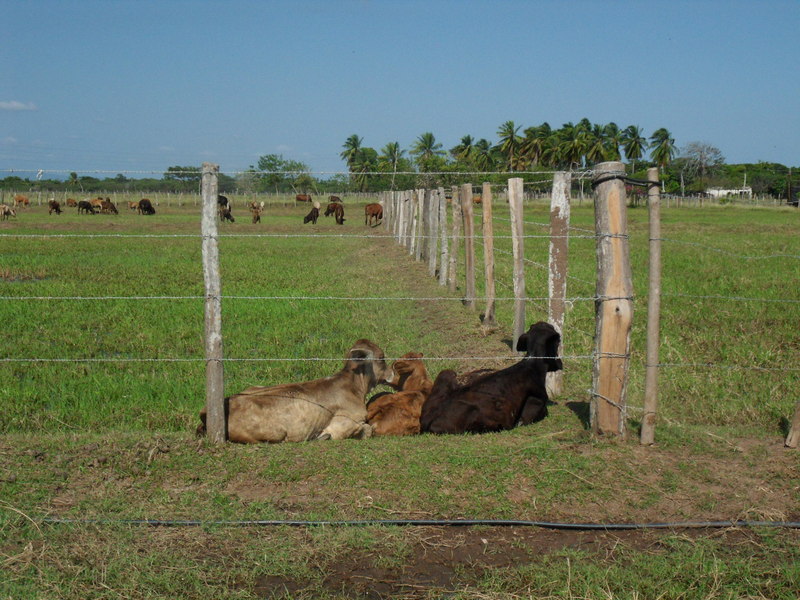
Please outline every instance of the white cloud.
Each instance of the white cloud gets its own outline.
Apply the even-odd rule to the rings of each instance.
[[[31,102],[25,103],[17,101],[0,101],[0,110],[17,111],[34,111],[38,108]]]

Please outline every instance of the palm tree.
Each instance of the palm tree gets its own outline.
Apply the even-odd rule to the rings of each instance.
[[[474,138],[470,135],[466,135],[461,138],[460,143],[451,149],[450,153],[456,160],[468,162],[472,156],[474,148]]]
[[[418,165],[421,171],[430,170],[431,164],[434,159],[443,155],[442,144],[437,142],[433,133],[429,132],[425,132],[419,136],[411,150],[411,154],[415,156]]]
[[[529,164],[534,166],[542,164],[548,142],[552,132],[549,124],[546,122],[539,126],[526,128],[524,132],[525,136],[521,143],[521,151]]]
[[[605,157],[606,160],[615,161],[619,161],[621,157],[619,149],[622,143],[623,135],[616,123],[610,122],[604,126],[602,130],[606,148]]]
[[[673,159],[677,151],[675,145],[675,141],[668,130],[664,128],[660,128],[651,135],[650,140],[651,157],[663,172],[665,168]],[[664,180],[662,177],[662,190],[664,186]]]
[[[602,126],[595,124],[587,135],[587,146],[585,152],[587,163],[594,163],[594,164],[608,160],[611,153],[608,146],[608,142],[604,134],[604,129]]]
[[[497,133],[499,138],[498,147],[507,159],[507,164],[509,171],[513,171],[516,156],[517,156],[521,140],[518,134],[520,126],[515,126],[514,121],[506,121],[500,128]]]
[[[494,170],[495,162],[492,145],[488,140],[481,138],[474,146],[474,160],[477,168],[482,171],[490,171]]]
[[[381,151],[381,155],[378,158],[380,162],[378,163],[391,167],[392,171],[391,189],[394,190],[394,186],[398,163],[405,151],[401,150],[398,142],[387,143]]]
[[[563,125],[559,135],[561,141],[558,146],[558,154],[561,161],[568,165],[570,169],[579,168],[582,164],[585,153],[588,148],[589,136],[585,128],[585,118],[577,127],[570,122]]]
[[[355,133],[354,135],[349,136],[343,145],[344,151],[340,153],[340,157],[345,160],[351,173],[352,173],[354,165],[358,162],[362,144],[364,138],[360,138]]]
[[[635,125],[630,125],[622,132],[621,143],[627,160],[632,161],[632,166],[631,173],[635,172],[635,161],[639,159],[643,156],[647,142],[646,138],[642,135],[642,129]]]

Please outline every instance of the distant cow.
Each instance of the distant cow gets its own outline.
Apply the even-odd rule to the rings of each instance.
[[[72,198],[68,198],[66,201],[66,205],[69,207],[77,207],[77,202],[76,200]]]
[[[78,202],[78,213],[92,214],[96,214],[95,209],[90,201],[82,200]]]
[[[142,198],[138,203],[137,208],[138,213],[142,215],[152,215],[156,212],[150,200],[146,198]]]
[[[251,208],[252,218],[252,222],[253,224],[260,223],[261,219],[262,209],[257,205],[252,207]]]
[[[218,194],[217,198],[218,206],[219,209],[226,208],[231,208],[231,204],[229,200],[226,196]]]
[[[236,222],[231,212],[230,207],[224,207],[220,206],[218,211],[220,220],[223,222],[227,221]]]
[[[98,197],[89,201],[91,205],[95,210],[96,211],[102,211],[102,205],[104,200],[102,197]]]
[[[304,218],[303,223],[306,224],[310,222],[316,225],[319,215],[319,208],[313,206],[310,211]]]
[[[17,216],[15,208],[4,204],[0,204],[0,220],[8,220],[11,216],[15,217]]]
[[[297,202],[312,202],[312,199],[311,195],[305,194],[297,194],[295,198],[296,203]]]
[[[372,203],[365,206],[365,225],[375,226],[379,225],[382,219],[383,215],[383,205],[376,203]]]
[[[114,203],[107,198],[101,202],[101,212],[105,214],[118,214],[118,211]]]
[[[267,442],[271,443],[372,437],[373,429],[366,421],[366,394],[377,385],[392,377],[392,370],[386,365],[383,351],[371,341],[360,338],[348,352],[344,367],[337,373],[331,376],[302,383],[293,383],[264,387],[260,386],[250,387],[240,393],[225,399],[228,439],[233,442],[248,443]],[[197,428],[200,434],[205,432],[205,409],[200,413],[201,425]]]
[[[28,196],[22,194],[18,194],[14,196],[14,207],[16,208],[21,206],[25,208],[29,207],[29,200]]]
[[[342,225],[344,221],[344,210],[342,204],[333,202],[328,205],[324,214],[324,216],[334,215],[336,223]]]
[[[389,383],[397,392],[376,395],[367,406],[367,422],[374,428],[374,435],[413,435],[420,432],[420,421],[421,409],[431,390],[433,384],[422,361],[423,354],[411,352],[405,355],[393,365],[395,376]]]
[[[333,195],[330,195],[329,198],[329,202],[342,202],[341,198],[337,196]]]
[[[560,336],[552,325],[539,321],[518,339],[517,350],[527,352],[522,361],[510,367],[481,376],[464,385],[459,385],[455,371],[447,370],[440,372],[423,407],[420,422],[422,431],[434,433],[478,433],[510,429],[519,424],[526,425],[546,418],[548,397],[545,385],[547,372],[562,370],[562,362],[557,356]]]
[[[54,212],[57,214],[61,214],[62,211],[59,202],[55,200],[50,200],[48,203],[49,207],[48,214],[52,214]]]
[[[139,207],[139,202],[137,201],[129,201],[128,204],[130,210],[133,211],[138,211]]]

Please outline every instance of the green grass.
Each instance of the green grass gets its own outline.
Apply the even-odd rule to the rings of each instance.
[[[543,423],[484,436],[425,436],[270,446],[215,446],[192,436],[204,398],[203,293],[198,208],[161,199],[155,216],[79,216],[70,209],[56,218],[37,206],[0,225],[0,234],[103,234],[115,237],[0,237],[0,297],[39,299],[0,300],[0,359],[100,359],[92,362],[0,362],[0,598],[327,598],[395,596],[429,598],[791,598],[800,585],[796,531],[778,530],[621,535],[617,538],[579,537],[520,531],[381,528],[338,529],[166,528],[90,524],[54,525],[41,521],[47,516],[81,519],[293,519],[498,518],[583,522],[745,519],[798,520],[797,454],[782,450],[783,423],[797,400],[799,350],[800,214],[790,209],[733,208],[664,209],[664,265],[661,362],[677,365],[661,369],[657,447],[642,449],[635,442],[643,390],[647,273],[647,213],[642,209],[629,210],[636,301],[629,400],[632,410],[627,441],[595,439],[585,429],[594,327],[593,301],[575,300],[565,325],[565,373],[566,390]],[[476,361],[469,357],[509,356],[512,302],[498,303],[499,332],[484,336],[476,314],[441,287],[393,241],[362,225],[359,207],[346,199],[346,223],[342,228],[323,218],[316,227],[301,224],[304,208],[272,204],[256,226],[237,208],[237,223],[220,225],[222,234],[279,234],[286,237],[220,237],[223,295],[223,320],[226,393],[245,387],[320,377],[338,370],[348,349],[357,338],[371,338],[391,357],[422,350],[431,376],[444,368],[468,369],[508,364],[508,360]],[[591,298],[594,293],[594,240],[571,239],[569,297]],[[527,265],[528,296],[546,296],[547,269]],[[545,265],[548,240],[528,238],[525,257]],[[592,208],[573,206],[573,227],[593,228]],[[548,206],[537,203],[526,206],[526,222],[547,222]],[[498,252],[497,277],[510,286],[511,258]],[[546,304],[529,301],[528,322],[546,318]],[[109,299],[120,296],[198,296],[184,299]],[[508,235],[508,223],[497,220],[496,235]],[[527,224],[526,233],[539,236],[546,229]],[[510,252],[510,240],[499,238],[496,246]],[[334,298],[378,297],[384,300],[360,301]],[[287,237],[313,232],[334,237]],[[392,300],[409,297],[447,300]]]

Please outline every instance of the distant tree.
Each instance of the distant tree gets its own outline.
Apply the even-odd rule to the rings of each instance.
[[[481,138],[474,144],[474,162],[476,167],[481,171],[487,172],[496,170],[496,160],[494,150],[492,145],[488,140]]]
[[[464,135],[461,139],[460,143],[449,150],[450,154],[456,161],[469,162],[472,158],[474,147],[474,138],[470,135]]]
[[[616,123],[611,122],[602,127],[602,136],[604,140],[604,144],[606,149],[604,153],[605,160],[614,161],[620,160],[621,156],[619,149],[623,142],[624,136]]]
[[[305,192],[314,187],[314,179],[309,175],[310,168],[304,163],[284,158],[282,154],[270,154],[260,156],[257,164],[258,170],[255,175],[259,189],[265,190],[286,191],[300,189]]]
[[[518,157],[522,139],[518,134],[520,126],[516,126],[513,121],[507,121],[500,126],[497,132],[498,138],[498,148],[505,158],[507,169],[513,171],[518,162]]]
[[[643,156],[647,143],[647,139],[643,136],[641,128],[635,125],[630,125],[621,133],[621,143],[627,160],[632,161],[632,166],[631,173],[635,172],[635,162]]]
[[[378,157],[378,162],[379,168],[386,168],[386,170],[391,170],[392,174],[390,189],[395,190],[395,181],[399,163],[404,153],[404,151],[400,149],[399,143],[395,141],[385,145]]]
[[[546,122],[538,126],[530,127],[524,130],[524,137],[521,143],[521,152],[525,157],[527,164],[535,166],[543,164],[544,159],[547,147],[551,140],[552,132],[550,125]]]
[[[558,145],[558,157],[560,162],[568,166],[569,169],[580,168],[583,163],[584,156],[589,146],[589,132],[586,128],[586,118],[576,126],[569,122],[563,125],[559,134],[560,142]]]
[[[425,132],[419,136],[412,147],[410,154],[414,157],[420,171],[431,171],[441,163],[437,159],[443,156],[442,144],[437,142],[433,133],[429,132]]]
[[[201,178],[201,168],[192,166],[172,166],[167,169],[162,178],[166,180],[188,182],[199,182]]]
[[[354,133],[353,135],[349,136],[343,145],[344,150],[340,153],[340,157],[346,162],[350,171],[352,172],[354,166],[358,161],[363,139]]]
[[[718,170],[721,166],[725,164],[725,159],[720,150],[710,144],[702,142],[691,142],[682,150],[681,157],[685,159],[685,170],[688,175],[698,178],[702,190],[706,187],[708,177]]]

